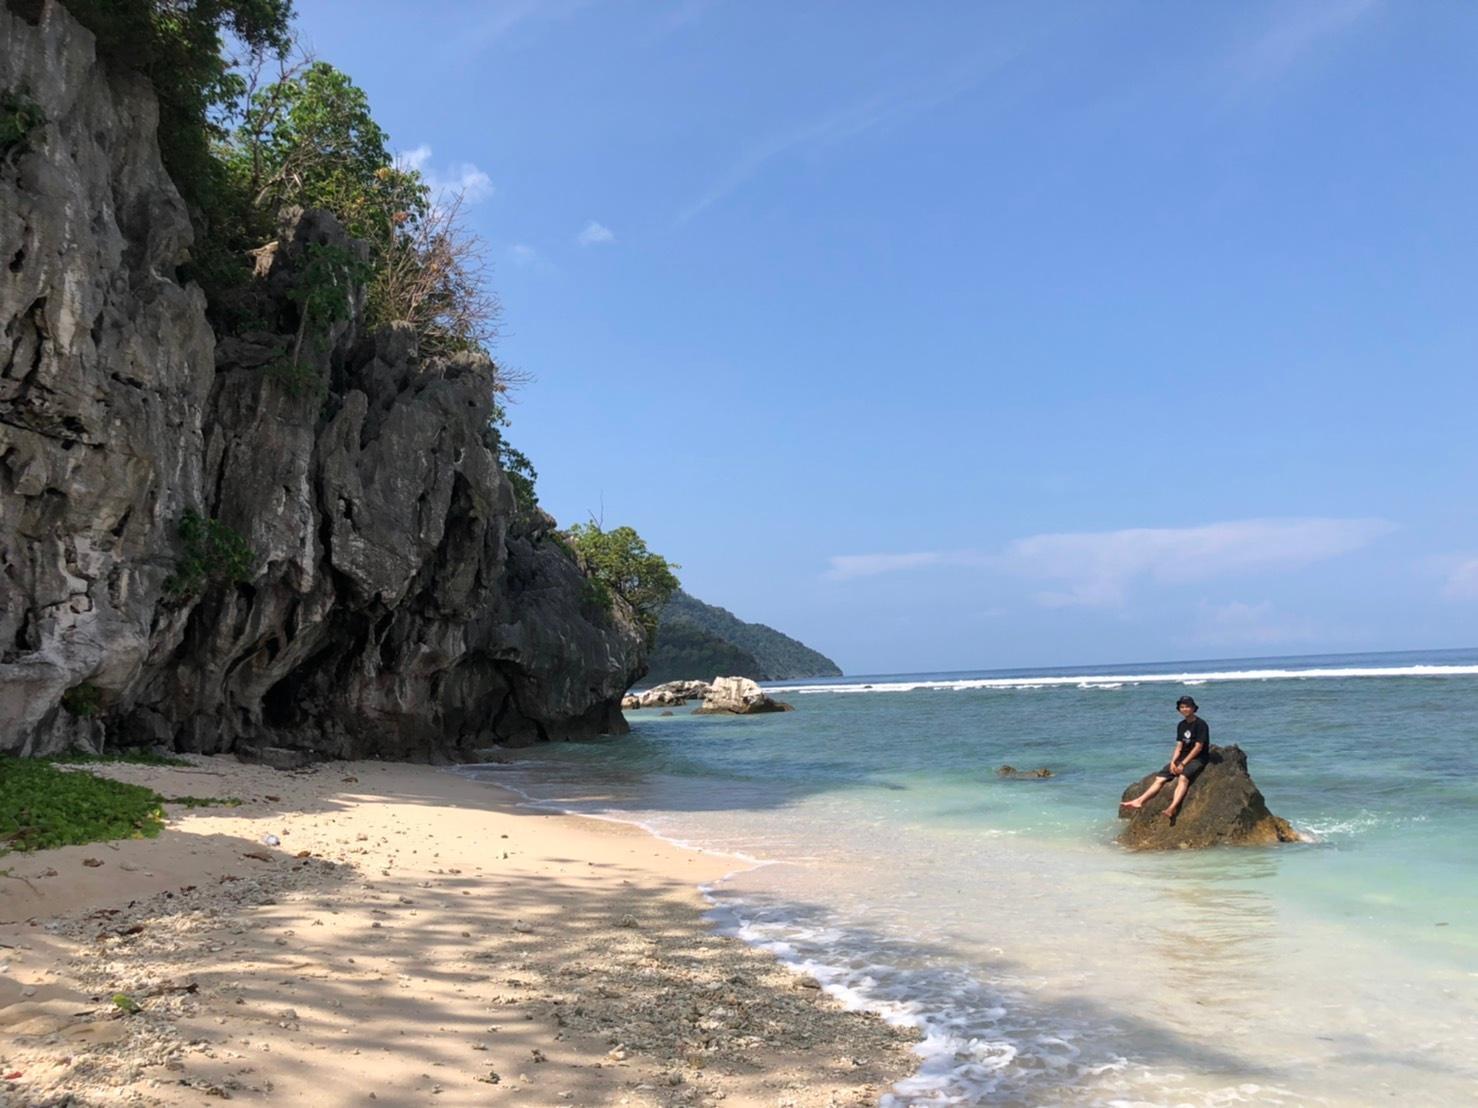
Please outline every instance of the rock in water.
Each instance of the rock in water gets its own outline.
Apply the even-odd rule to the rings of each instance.
[[[742,677],[716,677],[705,693],[703,706],[695,710],[695,714],[733,714],[738,715],[793,710],[793,706],[771,699],[753,680]]]
[[[1046,779],[1054,776],[1053,771],[1045,767],[1040,767],[1033,770],[1020,770],[1010,765],[1003,765],[996,771],[999,777],[1006,779]]]
[[[1303,841],[1303,837],[1285,820],[1272,814],[1248,773],[1246,755],[1238,746],[1210,747],[1207,766],[1190,787],[1184,803],[1173,824],[1162,816],[1173,797],[1174,779],[1138,811],[1124,808],[1121,804],[1143,793],[1155,775],[1149,774],[1123,792],[1118,818],[1130,820],[1117,839],[1122,845],[1136,849],[1181,849],[1223,845],[1253,845]]]

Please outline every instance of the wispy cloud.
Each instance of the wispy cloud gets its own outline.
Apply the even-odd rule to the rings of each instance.
[[[820,117],[780,131],[751,145],[703,193],[679,210],[674,222],[681,226],[744,186],[773,162],[789,154],[840,143],[878,127],[911,117],[942,105],[974,88],[1016,53],[1002,49],[991,55],[969,59],[966,63],[940,73],[936,68],[925,80],[879,92]]]
[[[1044,534],[1018,540],[1009,545],[1001,560],[1004,567],[1020,576],[1059,583],[1060,587],[1038,594],[1038,601],[1049,606],[1116,606],[1124,603],[1131,583],[1146,578],[1171,583],[1197,581],[1234,573],[1299,568],[1361,548],[1393,528],[1383,520],[1306,518],[1233,521],[1183,528],[1136,528],[1105,532]]]
[[[1233,57],[1233,69],[1241,81],[1249,85],[1260,85],[1279,78],[1327,43],[1352,30],[1379,8],[1378,0],[1285,0],[1273,6],[1274,18],[1247,48]]]
[[[945,563],[953,555],[935,552],[918,552],[916,553],[843,555],[836,555],[829,558],[829,567],[824,576],[835,581],[872,576]]]
[[[1013,541],[998,553],[965,550],[831,556],[825,577],[838,581],[926,567],[959,566],[981,568],[1054,586],[1036,594],[1037,602],[1050,607],[1113,607],[1125,604],[1130,588],[1140,579],[1180,584],[1245,572],[1296,569],[1359,549],[1392,530],[1390,522],[1374,519],[1297,518],[1230,521],[1183,528],[1137,528],[1100,532],[1038,534]]]
[[[508,252],[509,256],[516,265],[523,266],[530,266],[539,264],[542,260],[541,256],[535,248],[523,243],[515,243],[509,247]]]
[[[476,50],[494,44],[542,24],[567,21],[592,4],[593,0],[492,0],[479,6],[480,17],[463,23],[459,31],[458,38],[464,50]]]
[[[431,190],[433,202],[442,203],[460,194],[465,204],[473,204],[491,197],[496,190],[488,174],[472,163],[456,163],[443,167],[432,165],[432,147],[422,144],[399,155],[397,160],[401,165],[419,172]]]
[[[678,2],[666,7],[657,15],[653,25],[654,32],[657,37],[664,37],[682,30],[700,21],[710,12],[719,6],[722,0],[678,0]]]
[[[590,220],[576,237],[576,242],[583,247],[613,243],[616,237],[610,229],[595,220]]]
[[[1253,646],[1263,647],[1317,641],[1322,637],[1320,629],[1309,619],[1280,613],[1268,602],[1253,604],[1235,601],[1221,605],[1202,603],[1196,610],[1196,629],[1190,641],[1206,645]]]
[[[1448,574],[1443,594],[1450,599],[1467,600],[1478,600],[1478,556],[1461,561]]]

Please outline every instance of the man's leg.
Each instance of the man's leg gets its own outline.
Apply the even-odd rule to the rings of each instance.
[[[1173,819],[1179,810],[1190,785],[1190,780],[1183,775],[1177,779],[1176,786],[1171,802],[1165,810],[1164,815],[1167,819]]]
[[[1138,798],[1122,803],[1123,807],[1138,809],[1151,798],[1157,794],[1169,778],[1157,775],[1147,789]]]

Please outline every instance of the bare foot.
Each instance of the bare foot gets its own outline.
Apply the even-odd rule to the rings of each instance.
[[[1167,808],[1162,814],[1165,819],[1171,824],[1173,825],[1178,814],[1178,810]]]
[[[1121,802],[1121,806],[1123,807],[1137,810],[1141,808],[1144,802],[1143,799],[1138,799],[1126,802]]]

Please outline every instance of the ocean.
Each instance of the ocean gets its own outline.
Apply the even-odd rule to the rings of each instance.
[[[531,804],[638,823],[662,837],[735,857],[734,874],[706,891],[717,926],[815,975],[834,996],[921,1030],[920,1069],[885,1095],[884,1105],[1475,1104],[1478,1087],[1478,650],[856,677],[771,687],[795,712],[743,718],[628,712],[633,734],[599,743],[545,746],[469,772],[522,793]],[[1216,745],[1240,744],[1269,806],[1312,841],[1275,847],[1133,854],[1114,844],[1122,788],[1168,760],[1180,694],[1197,698]],[[1001,765],[1053,770],[1051,779],[1002,780]]]

